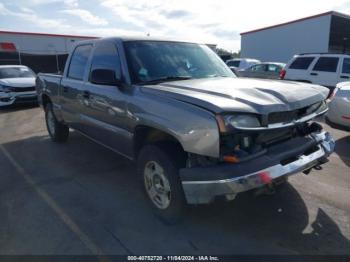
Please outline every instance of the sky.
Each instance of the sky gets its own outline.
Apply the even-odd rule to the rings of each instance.
[[[111,36],[130,35],[143,36],[147,35],[187,40],[217,45],[230,51],[238,51],[240,47],[240,33],[247,31],[333,10],[350,15],[350,0],[295,0],[291,1],[275,0],[245,0],[241,1],[227,0],[127,0],[24,0],[11,1],[0,0],[0,30],[80,35],[97,36]]]

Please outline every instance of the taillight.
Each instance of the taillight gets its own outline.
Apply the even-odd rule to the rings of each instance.
[[[279,75],[280,79],[282,79],[283,80],[286,74],[286,70],[282,69],[281,71],[280,69]]]

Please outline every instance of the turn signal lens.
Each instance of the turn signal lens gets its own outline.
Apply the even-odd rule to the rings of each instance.
[[[226,127],[224,119],[219,115],[216,115],[215,118],[216,118],[219,129],[219,130],[221,133],[225,133],[226,131]]]
[[[224,156],[223,158],[224,162],[231,163],[238,163],[239,161],[239,159],[237,157],[233,156]]]

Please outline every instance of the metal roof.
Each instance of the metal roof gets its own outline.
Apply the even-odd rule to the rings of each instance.
[[[74,38],[78,38],[95,39],[99,37],[91,36],[74,35],[58,34],[41,33],[31,32],[26,32],[8,31],[0,31],[0,35],[3,34],[23,35],[41,36],[56,37]]]
[[[270,26],[257,29],[240,33],[241,36],[244,35],[261,31],[274,28],[283,26],[299,22],[324,16],[332,15],[339,16],[345,18],[350,19],[350,16],[346,14],[341,13],[334,11],[329,11],[327,12],[310,16],[295,20]]]

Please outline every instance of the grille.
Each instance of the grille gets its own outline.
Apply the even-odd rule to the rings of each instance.
[[[10,91],[13,92],[22,92],[35,91],[35,86],[31,86],[33,87],[10,87]]]
[[[298,115],[298,112],[296,111],[287,111],[283,112],[278,112],[270,113],[268,117],[268,123],[271,124],[280,123],[289,122],[296,119]]]
[[[299,109],[291,111],[277,112],[270,113],[268,116],[268,124],[283,123],[288,122],[299,119],[307,114],[307,109],[313,105]]]

